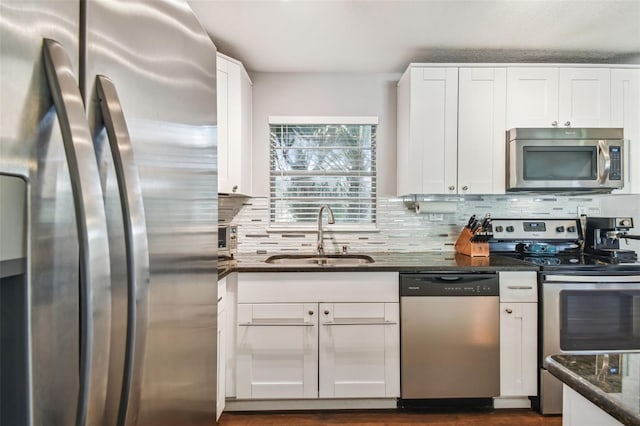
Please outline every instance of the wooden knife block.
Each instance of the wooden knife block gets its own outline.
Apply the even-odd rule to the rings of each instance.
[[[474,257],[488,257],[490,253],[489,248],[489,242],[471,242],[471,238],[474,236],[468,227],[464,227],[455,244],[455,248],[456,252],[469,256]]]

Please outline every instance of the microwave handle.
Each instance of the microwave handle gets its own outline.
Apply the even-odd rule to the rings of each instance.
[[[601,183],[603,183],[608,179],[611,163],[610,155],[606,146],[605,141],[599,139],[598,144],[599,157],[604,158],[604,169],[601,174],[600,172],[597,180]]]

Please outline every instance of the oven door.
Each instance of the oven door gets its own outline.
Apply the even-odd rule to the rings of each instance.
[[[544,277],[542,289],[542,315],[543,359],[548,355],[561,353],[565,354],[587,352],[591,353],[619,351],[640,351],[640,276],[620,275],[553,275],[549,274]]]

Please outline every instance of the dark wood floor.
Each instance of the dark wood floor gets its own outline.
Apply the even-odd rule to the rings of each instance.
[[[451,412],[400,411],[392,410],[324,411],[250,413],[224,412],[219,420],[218,426],[237,426],[242,425],[259,426],[308,426],[331,425],[377,426],[414,425],[447,426],[558,426],[562,425],[562,416],[543,416],[532,410],[509,409],[488,411],[455,413]]]

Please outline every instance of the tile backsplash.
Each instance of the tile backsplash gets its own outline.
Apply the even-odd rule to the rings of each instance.
[[[488,213],[494,218],[504,217],[539,218],[554,217],[558,218],[577,217],[581,214],[596,216],[600,214],[600,202],[597,196],[557,196],[488,195],[467,197],[463,200],[451,201],[438,199],[418,198],[423,208],[420,214],[416,213],[412,200],[400,198],[377,198],[377,229],[373,231],[331,231],[331,225],[326,225],[326,214],[323,221],[325,252],[330,253],[340,251],[343,246],[347,246],[350,252],[405,252],[428,251],[454,251],[453,246],[463,226],[472,214],[482,217]],[[233,221],[238,227],[238,252],[249,254],[272,254],[315,251],[317,236],[314,226],[308,230],[275,231],[269,229],[269,200],[265,197],[247,199]],[[434,203],[435,208],[429,209],[429,203]]]

